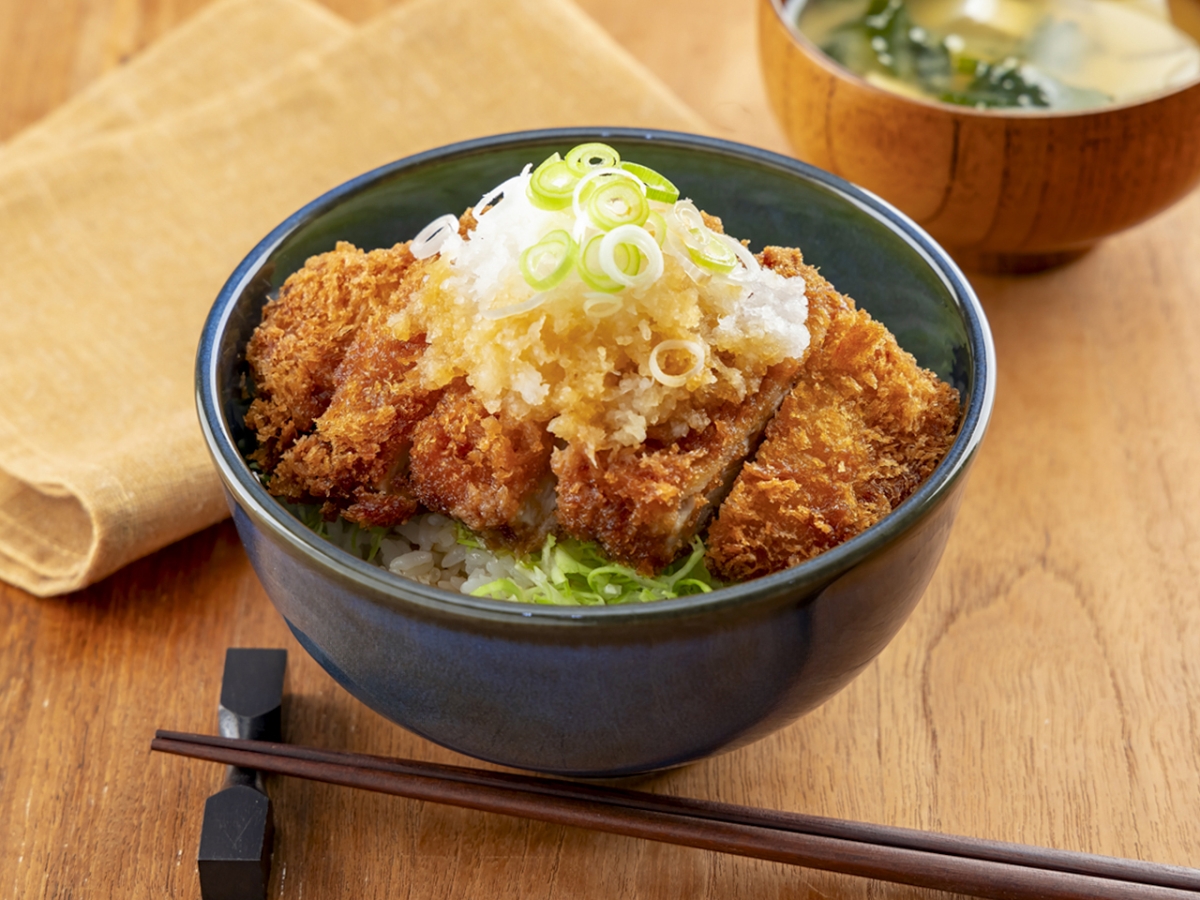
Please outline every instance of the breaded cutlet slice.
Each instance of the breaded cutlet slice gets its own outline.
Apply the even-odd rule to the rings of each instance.
[[[332,375],[332,396],[326,409],[315,419],[311,432],[300,436],[282,454],[266,486],[274,494],[295,501],[325,500],[323,512],[329,519],[339,512],[347,519],[368,526],[388,526],[403,523],[418,510],[407,475],[413,427],[432,411],[441,393],[423,388],[417,367],[427,347],[422,335],[404,342],[396,337],[388,320],[401,309],[422,282],[427,264],[421,261],[409,264],[399,284],[390,293],[374,297],[369,311]]]
[[[672,562],[707,523],[730,490],[746,458],[753,452],[767,425],[796,380],[801,363],[787,359],[768,371],[758,392],[739,405],[729,404],[708,411],[713,422],[701,432],[693,432],[678,441],[659,443],[649,440],[640,447],[597,453],[594,461],[585,451],[569,446],[554,453],[551,466],[559,477],[557,518],[565,531],[578,539],[598,541],[610,557],[645,571],[658,570]],[[829,289],[809,305],[807,324],[812,344],[822,341],[832,314],[846,301]],[[802,260],[798,251],[770,248],[758,257],[761,263],[787,278],[801,275]],[[709,228],[721,232],[720,219],[702,213]]]
[[[282,453],[300,436],[310,431],[316,419],[325,411],[333,397],[335,372],[370,309],[396,291],[413,259],[406,245],[364,252],[343,241],[332,251],[308,259],[304,267],[291,275],[264,309],[262,321],[247,344],[246,358],[251,368],[255,394],[246,416],[246,424],[258,434],[258,448],[252,457],[267,471],[273,469]]]
[[[554,482],[549,463],[553,442],[542,423],[515,420],[503,412],[491,415],[465,380],[458,380],[445,390],[432,413],[415,426],[410,457],[410,478],[415,494],[425,507],[457,519],[490,542],[520,550],[530,549],[540,544],[553,523]]]
[[[750,453],[793,382],[799,363],[788,359],[768,370],[758,392],[739,404],[726,403],[708,410],[711,422],[703,431],[694,431],[675,442],[662,444],[649,439],[640,446],[597,452],[593,461],[585,450],[570,445],[553,453],[551,466],[558,477],[556,514],[561,527],[575,538],[598,541],[609,557],[647,572],[656,571],[672,562],[706,523],[732,483],[744,459]]]
[[[823,337],[810,345],[798,381],[769,426],[753,462],[747,463],[709,530],[707,544],[710,569],[722,580],[741,581],[773,573],[797,564],[856,535],[888,514],[914,491],[944,457],[954,439],[959,417],[958,392],[918,365],[884,326],[837,293],[795,253],[793,263],[807,283],[811,314],[821,307],[829,312],[829,325]]]

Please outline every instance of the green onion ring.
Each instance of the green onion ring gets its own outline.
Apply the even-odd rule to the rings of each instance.
[[[580,177],[555,153],[534,170],[527,185],[527,196],[535,207],[546,210],[559,210],[571,205],[576,185]]]
[[[627,180],[636,180],[633,176],[618,168],[609,167],[593,169],[576,182],[572,199],[572,209],[576,219],[583,223],[590,221],[590,216],[585,215],[587,202],[597,188],[599,180],[617,177]]]
[[[651,210],[642,226],[652,235],[660,247],[662,247],[667,236],[668,228],[665,218],[658,211]]]
[[[583,304],[583,311],[586,316],[593,319],[605,318],[618,312],[624,305],[621,299],[609,293],[591,294],[585,297]]]
[[[707,227],[699,210],[690,200],[682,200],[674,204],[673,211],[684,231],[694,231]]]
[[[440,252],[445,243],[458,235],[459,221],[457,216],[446,214],[435,219],[423,228],[410,243],[410,253],[418,260],[425,259]]]
[[[703,370],[705,361],[704,347],[697,341],[673,339],[660,342],[652,351],[648,363],[651,373],[655,380],[667,387],[683,387],[695,375]],[[672,351],[685,351],[692,357],[692,363],[686,371],[676,374],[670,374],[663,369],[660,360],[661,355]]]
[[[679,189],[668,179],[660,173],[648,167],[633,162],[621,161],[620,167],[634,175],[645,185],[646,196],[651,200],[674,204],[679,198]]]
[[[620,157],[617,151],[607,144],[596,142],[580,144],[568,151],[565,160],[568,167],[576,174],[580,176],[595,168],[607,168],[619,166]]]
[[[684,200],[676,203],[673,208],[674,215],[681,227],[681,231],[675,234],[684,246],[690,258],[699,266],[713,272],[730,273],[739,262],[739,255],[714,232],[707,227],[700,212],[690,200]]]
[[[605,293],[614,293],[623,289],[624,284],[614,279],[604,271],[600,261],[600,253],[602,241],[607,235],[599,234],[592,237],[584,246],[579,256],[578,265],[580,277],[591,289]],[[614,251],[611,262],[616,269],[628,276],[635,275],[640,270],[642,258],[636,246],[623,242]]]
[[[633,177],[621,177],[616,174],[620,170],[615,170],[612,176],[598,176],[594,189],[587,195],[585,209],[592,222],[599,228],[606,231],[624,225],[642,225],[646,220],[650,211],[649,203],[640,183]]]
[[[706,229],[702,233],[692,232],[685,237],[684,244],[691,258],[698,266],[722,274],[731,272],[739,261],[737,254],[726,244],[720,240],[720,236]]]
[[[745,245],[728,235],[716,235],[721,242],[727,245],[738,258],[748,272],[755,272],[760,270],[761,266],[758,261]]]
[[[645,229],[633,224],[625,224],[617,227],[602,236],[599,247],[598,260],[603,272],[611,279],[625,286],[640,286],[655,282],[664,272],[664,262],[662,252],[654,238]],[[620,248],[628,248],[628,253],[639,260],[639,264],[634,267],[623,265],[620,256]],[[640,259],[645,259],[646,265],[644,270],[640,267]]]
[[[520,270],[527,284],[538,292],[550,290],[562,281],[570,271],[576,260],[578,247],[572,236],[564,230],[558,229],[548,233],[539,241],[522,252],[519,264]]]

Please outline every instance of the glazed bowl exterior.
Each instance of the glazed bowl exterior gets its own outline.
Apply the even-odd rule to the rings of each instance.
[[[770,103],[798,157],[878,194],[909,215],[966,266],[991,271],[1032,271],[1070,260],[1103,239],[1147,219],[1185,197],[1200,180],[1200,81],[1142,101],[1077,112],[1024,112],[978,109],[905,97],[875,86],[834,62],[792,24],[804,2],[759,0],[760,61]],[[1200,26],[1200,4],[1195,0],[1176,0],[1171,4],[1182,27]]]
[[[869,194],[792,159],[723,141],[675,133],[618,129],[564,129],[500,136],[454,145],[385,165],[330,192],[287,219],[251,252],[223,287],[205,326],[198,353],[197,388],[201,425],[224,484],[241,539],[267,593],[302,645],[347,690],[383,716],[442,745],[495,763],[559,774],[610,777],[671,767],[749,742],[788,723],[841,689],[883,649],[915,606],[938,563],[993,402],[994,356],[986,321],[969,286],[945,254],[906,218]],[[730,233],[764,244],[800,246],[826,277],[891,327],[906,348],[958,388],[964,405],[960,433],[947,458],[925,484],[887,519],[832,551],[785,572],[704,595],[646,604],[600,608],[537,606],[463,596],[403,579],[330,545],[303,526],[266,492],[242,458],[254,440],[242,425],[244,348],[270,293],[309,256],[345,240],[367,249],[404,241],[437,215],[465,210],[488,189],[522,168],[586,140],[604,140],[628,157],[667,173],[701,207],[721,214]]]

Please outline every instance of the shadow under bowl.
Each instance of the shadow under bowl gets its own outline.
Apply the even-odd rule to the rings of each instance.
[[[994,353],[984,315],[971,289],[945,254],[906,218],[865,192],[792,159],[723,141],[675,133],[618,129],[564,129],[492,137],[430,151],[372,171],[326,194],[287,219],[246,257],[218,296],[203,332],[196,365],[200,422],[230,500],[238,531],[266,592],[306,650],[350,693],[389,719],[444,746],[494,763],[566,775],[614,777],[672,767],[747,743],[794,720],[845,686],[894,636],[922,594],[943,551],[971,463],[989,419],[994,389]],[[535,606],[463,596],[406,580],[344,552],[312,533],[266,492],[243,459],[254,440],[242,424],[244,349],[269,294],[308,257],[345,240],[367,249],[405,241],[437,215],[461,211],[524,165],[587,140],[604,140],[628,157],[667,173],[700,207],[722,214],[728,232],[765,244],[800,246],[829,279],[890,327],[905,347],[959,390],[963,405],[961,430],[946,459],[920,489],[885,520],[834,550],[785,572],[702,595],[647,604],[599,608]]]
[[[793,24],[802,4],[759,0],[760,61],[771,106],[799,158],[874,192],[908,214],[964,266],[983,271],[1017,273],[1035,271],[1073,260],[1102,239],[1146,220],[1183,198],[1200,180],[1200,82],[1137,102],[1074,112],[1026,112],[981,109],[909,98],[875,86],[832,61]]]

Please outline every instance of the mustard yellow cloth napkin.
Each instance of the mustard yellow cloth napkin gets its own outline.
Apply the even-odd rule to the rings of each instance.
[[[567,0],[410,0],[324,52],[303,54],[270,77],[156,121],[99,137],[68,153],[46,153],[0,170],[0,383],[7,387],[0,399],[0,576],[36,594],[59,594],[90,584],[131,560],[218,520],[226,514],[218,481],[201,439],[193,405],[193,358],[202,321],[225,277],[261,236],[293,210],[343,180],[390,160],[452,141],[525,128],[577,125],[627,125],[706,132],[707,126]]]
[[[37,156],[41,152],[71,148],[94,136],[143,123],[259,78],[301,53],[325,49],[350,35],[353,26],[312,0],[216,0],[122,67],[97,80],[48,115],[0,146],[0,167]]]
[[[66,103],[0,147],[0,174],[14,166],[30,166],[46,154],[62,155],[95,137],[118,132],[188,108],[231,89],[257,82],[300,54],[325,50],[352,34],[352,26],[312,0],[217,0],[128,63],[97,80]],[[0,450],[0,529],[10,532],[0,543],[0,576],[38,594],[65,592],[96,579],[122,564],[102,561],[131,537],[139,506],[133,504],[117,538],[106,537],[102,547],[91,510],[113,505],[111,496],[88,485],[104,481],[104,460],[75,459],[56,475],[56,459],[73,453],[94,454],[94,446],[70,425],[70,410],[65,410],[66,421],[43,437],[16,434],[40,418],[22,408],[44,402],[38,382],[48,377],[74,380],[83,385],[92,377],[96,362],[82,358],[94,353],[86,338],[52,356],[45,348],[56,332],[26,334],[22,325],[10,320],[0,343],[0,365],[13,373],[8,399],[0,400],[0,432],[7,436]],[[31,301],[15,284],[0,291],[0,324],[18,314],[17,304]],[[50,315],[30,320],[37,328],[67,309],[66,298],[36,297]],[[52,216],[48,228],[70,227],[70,210],[64,210],[61,221]],[[7,460],[33,459],[33,465],[10,467]],[[16,217],[8,224],[16,228],[33,226]],[[91,475],[79,477],[80,467],[90,467]],[[20,270],[7,258],[4,270]]]

